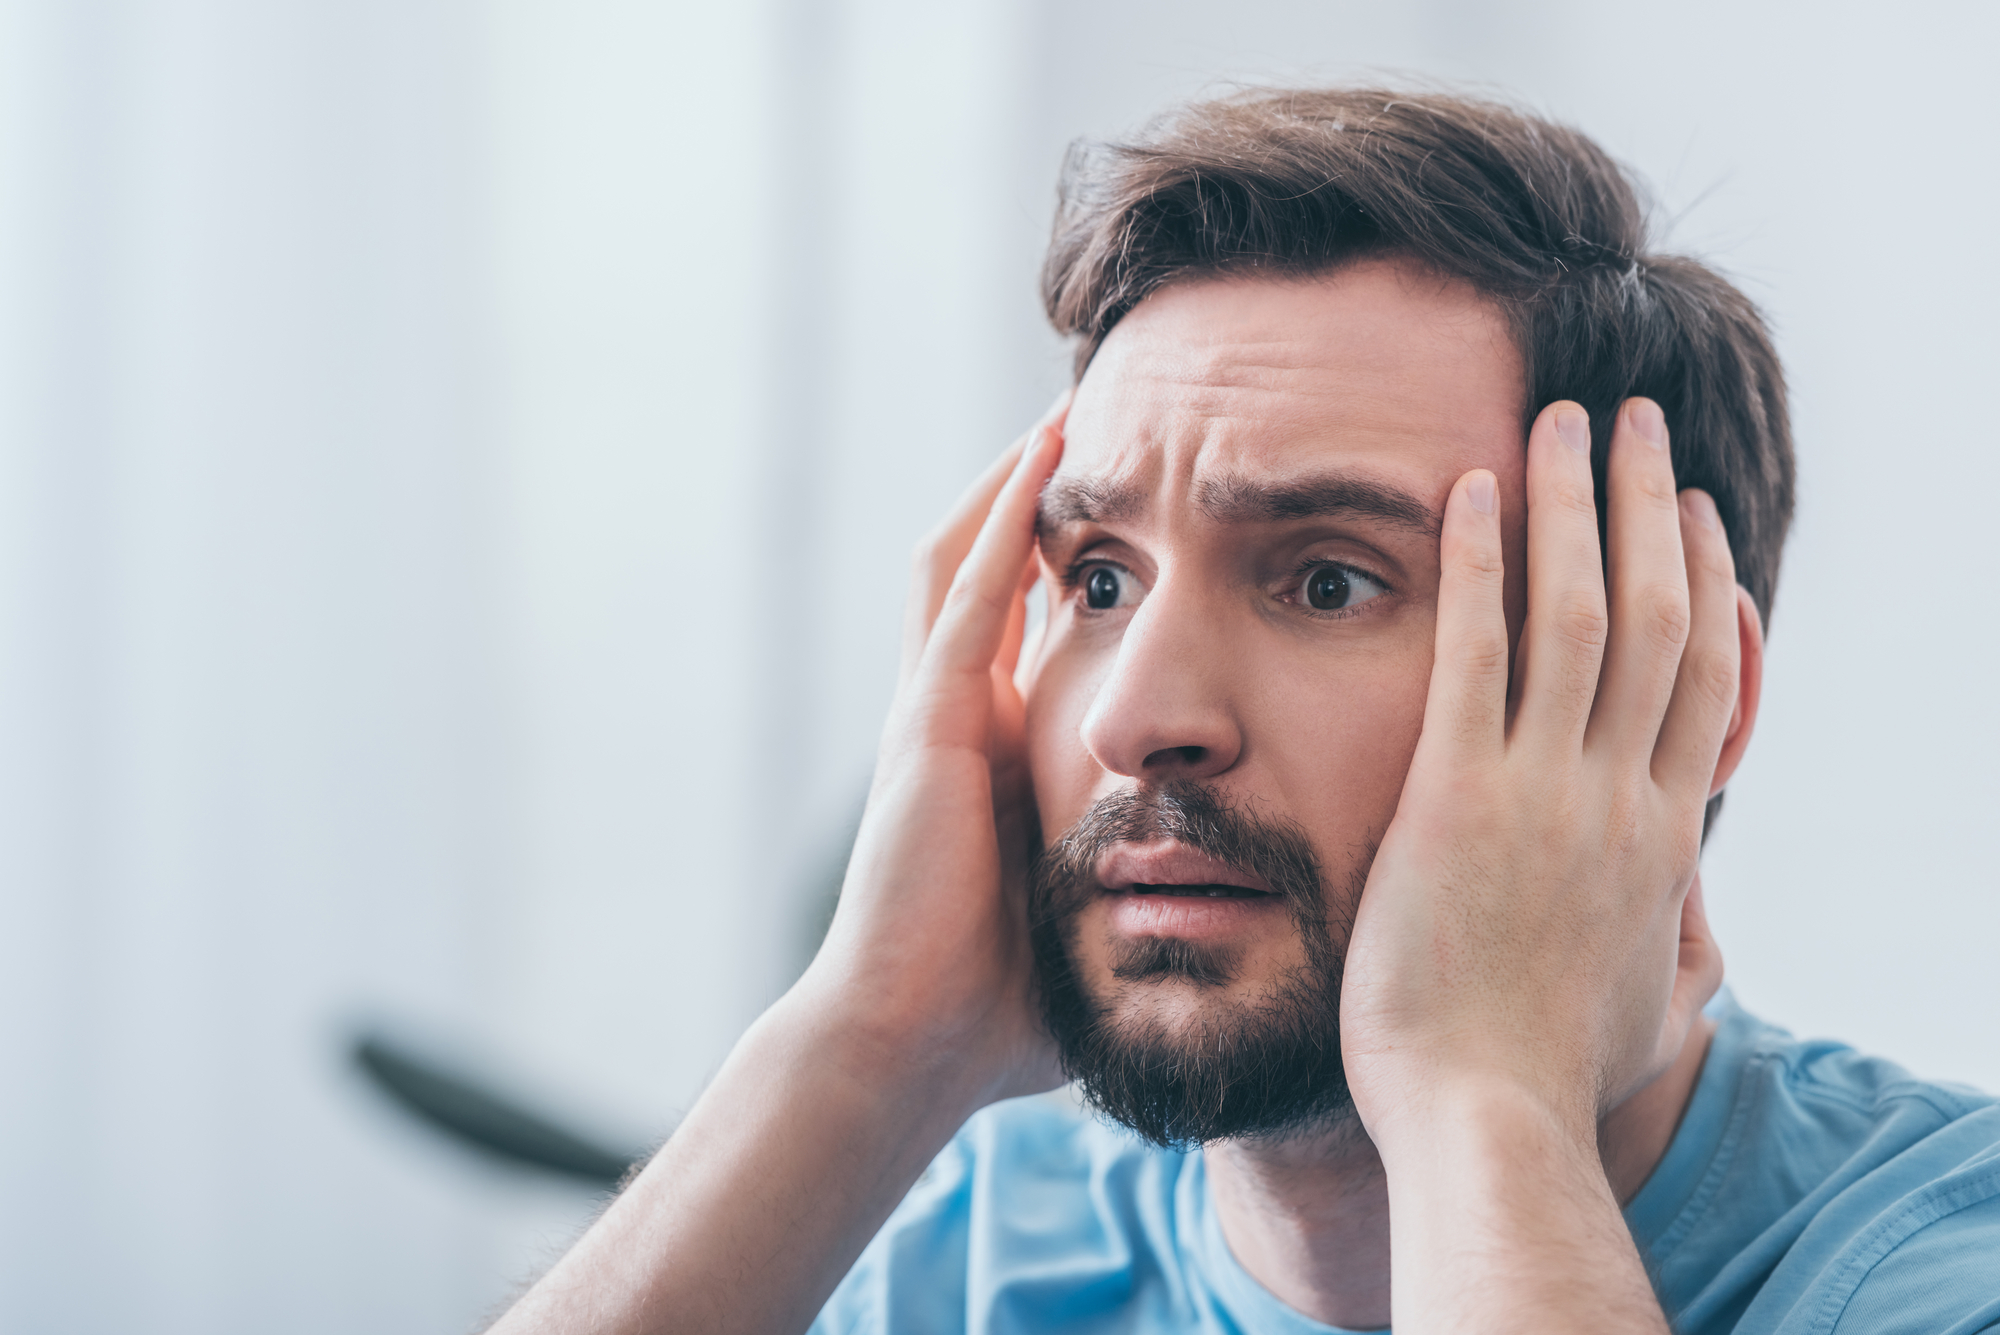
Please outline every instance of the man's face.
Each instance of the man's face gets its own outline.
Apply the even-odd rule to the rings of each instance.
[[[1242,1069],[1297,1064],[1301,1027],[1338,1062],[1338,959],[1367,864],[1393,815],[1421,727],[1433,651],[1440,512],[1454,481],[1473,467],[1498,475],[1506,528],[1510,621],[1520,624],[1525,454],[1523,366],[1502,313],[1475,293],[1401,262],[1378,259],[1309,280],[1230,279],[1179,284],[1152,295],[1113,329],[1077,390],[1067,421],[1064,461],[1044,495],[1041,551],[1050,615],[1026,674],[1028,751],[1042,826],[1052,844],[1040,897],[1044,984],[1058,971],[1093,1029],[1091,1062],[1145,1048],[1156,1075],[1184,1080],[1203,1052],[1250,1038]],[[1302,1107],[1280,1108],[1270,1127],[1243,1106],[1220,1119],[1159,1123],[1184,1140],[1297,1124]],[[1267,1032],[1284,1031],[1293,1048],[1257,1050]],[[1243,1080],[1224,1070],[1210,1081],[1216,1094]]]

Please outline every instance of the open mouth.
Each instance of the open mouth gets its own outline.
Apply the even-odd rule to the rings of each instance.
[[[1255,901],[1280,898],[1262,877],[1171,839],[1158,839],[1145,844],[1121,843],[1108,848],[1100,857],[1096,870],[1099,887],[1109,894],[1140,899],[1222,900]]]
[[[1211,883],[1201,884],[1151,884],[1135,882],[1128,887],[1128,892],[1134,895],[1191,898],[1212,898],[1262,899],[1273,897],[1269,892],[1236,885]]]

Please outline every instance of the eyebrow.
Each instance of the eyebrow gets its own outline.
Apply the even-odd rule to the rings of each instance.
[[[1371,519],[1434,538],[1441,531],[1441,516],[1432,507],[1404,489],[1364,475],[1338,471],[1269,484],[1234,475],[1204,480],[1195,489],[1195,503],[1214,521],[1226,524],[1278,522],[1310,518],[1354,516]],[[1081,522],[1111,523],[1131,519],[1142,511],[1148,495],[1137,483],[1084,478],[1052,480],[1042,495],[1038,516],[1038,531],[1045,534],[1063,525]]]

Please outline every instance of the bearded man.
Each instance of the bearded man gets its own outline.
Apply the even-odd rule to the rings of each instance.
[[[1735,288],[1694,261],[1648,253],[1634,187],[1587,138],[1503,106],[1447,96],[1328,90],[1255,93],[1185,108],[1131,143],[1072,154],[1043,284],[1051,319],[1077,342],[1075,390],[986,473],[918,554],[900,688],[838,914],[812,969],[750,1031],[667,1146],[497,1331],[711,1331],[1402,1331],[1960,1332],[2000,1328],[2000,1106],[1829,1044],[1801,1044],[1734,1006],[1701,908],[1699,846],[1756,723],[1766,625],[1794,488],[1782,373],[1760,316]],[[1048,611],[1030,633],[1026,595],[1039,583]],[[1081,1102],[1034,1097],[1068,1079]]]

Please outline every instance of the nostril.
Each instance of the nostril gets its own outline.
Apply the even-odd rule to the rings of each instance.
[[[1208,750],[1204,746],[1186,745],[1161,749],[1148,755],[1144,765],[1149,769],[1168,767],[1198,767],[1207,758]]]

